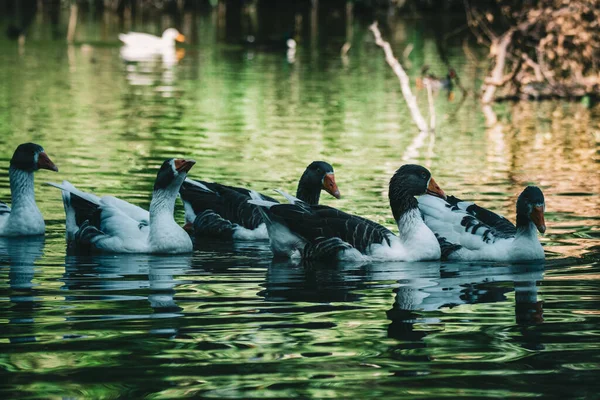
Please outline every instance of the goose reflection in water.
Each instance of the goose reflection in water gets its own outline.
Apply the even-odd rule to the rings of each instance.
[[[0,268],[9,268],[9,283],[11,291],[8,300],[13,303],[11,312],[20,317],[10,319],[7,334],[11,343],[33,342],[37,340],[33,332],[35,308],[35,286],[32,282],[35,274],[35,261],[42,257],[45,240],[45,236],[30,236],[32,237],[0,238]]]
[[[522,339],[521,346],[530,349],[542,349],[541,340],[534,326],[543,322],[542,302],[537,299],[537,283],[543,279],[545,264],[539,263],[504,265],[494,264],[442,264],[438,262],[391,262],[366,264],[352,263],[340,263],[328,266],[303,263],[297,265],[289,261],[272,263],[267,272],[267,279],[258,295],[270,301],[296,301],[321,303],[336,302],[354,302],[356,309],[360,308],[362,294],[376,286],[380,288],[387,284],[394,288],[395,300],[392,308],[386,314],[391,323],[388,328],[388,336],[401,341],[399,348],[423,348],[427,346],[423,339],[432,332],[423,326],[434,326],[433,331],[439,331],[448,320],[440,318],[440,313],[462,305],[505,302],[509,293],[515,292],[515,317]],[[486,317],[469,308],[467,312],[474,319]]]
[[[149,333],[170,336],[177,334],[179,324],[175,320],[182,316],[181,309],[175,302],[176,286],[187,282],[173,277],[185,275],[191,268],[192,255],[162,256],[143,254],[121,254],[118,255],[67,256],[65,260],[64,290],[78,292],[85,291],[88,296],[65,296],[66,301],[76,302],[101,297],[102,300],[110,302],[112,308],[97,318],[112,320],[139,319],[146,321]],[[152,310],[152,314],[144,314],[144,308],[139,308],[140,295],[122,295],[118,293],[140,293],[140,290],[149,290],[147,300]],[[76,321],[86,317],[69,316],[67,320]]]
[[[528,349],[539,349],[544,347],[536,330],[529,327],[543,322],[543,314],[542,302],[537,300],[538,282],[543,280],[545,266],[544,261],[526,264],[500,265],[487,264],[483,265],[451,264],[439,266],[439,277],[408,276],[399,281],[400,287],[394,290],[396,294],[393,306],[387,313],[388,319],[392,321],[388,328],[388,337],[408,342],[399,345],[399,349],[406,348],[426,348],[426,342],[422,340],[431,333],[443,330],[446,321],[436,317],[442,309],[446,310],[465,304],[476,304],[500,302],[506,301],[506,294],[515,291],[515,318],[523,339],[521,346]],[[485,318],[472,309],[465,312],[474,319]],[[432,329],[426,329],[426,324]],[[509,287],[502,283],[509,283]],[[456,318],[460,318],[457,313]]]
[[[125,64],[126,77],[130,85],[135,86],[157,86],[156,90],[161,92],[165,95],[170,94],[173,90],[173,86],[175,82],[175,67],[185,55],[185,50],[180,48],[171,47],[167,48],[161,48],[159,51],[150,53],[142,51],[134,47],[125,45],[120,49],[120,55]]]

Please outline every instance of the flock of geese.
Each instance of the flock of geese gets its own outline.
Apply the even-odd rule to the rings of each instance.
[[[318,203],[322,190],[336,198],[340,197],[332,166],[324,161],[313,161],[301,176],[295,196],[278,191],[288,202],[280,203],[273,198],[248,189],[188,179],[187,175],[196,161],[183,159],[168,159],[158,170],[149,211],[112,196],[99,196],[79,190],[67,181],[48,184],[61,190],[66,217],[66,239],[69,248],[91,252],[175,254],[193,252],[194,241],[213,240],[231,241],[269,239],[274,256],[318,260],[375,260],[418,261],[446,259],[457,260],[521,261],[543,259],[544,252],[536,233],[545,233],[544,210],[544,196],[539,188],[530,185],[518,196],[516,225],[487,209],[445,194],[425,167],[411,164],[400,166],[389,182],[389,203],[398,228],[398,235],[376,222]],[[45,234],[45,223],[34,197],[34,173],[40,169],[59,171],[40,145],[25,143],[18,146],[10,162],[9,173],[12,207],[0,202],[0,236],[30,236]],[[174,220],[174,208],[178,195],[183,200],[186,224],[182,227]]]

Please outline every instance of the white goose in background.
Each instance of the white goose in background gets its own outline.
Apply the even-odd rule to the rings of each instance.
[[[174,28],[168,28],[163,33],[161,38],[147,33],[130,32],[126,34],[119,34],[119,39],[127,46],[138,49],[140,52],[144,51],[148,53],[159,53],[165,49],[174,48],[175,46],[175,41],[182,42],[185,40],[185,36],[176,29]]]
[[[0,236],[26,236],[41,235],[45,233],[45,222],[35,200],[34,187],[34,173],[41,168],[53,171],[59,170],[49,158],[42,147],[33,143],[24,143],[17,147],[10,162],[9,175],[12,203],[12,208],[0,201]]]
[[[192,252],[193,248],[191,240],[187,232],[174,221],[174,206],[181,184],[196,161],[180,159],[169,159],[164,162],[158,172],[155,183],[149,212],[125,201],[111,196],[99,197],[89,193],[82,192],[65,180],[62,184],[48,183],[62,190],[66,219],[66,231],[67,241],[70,247],[81,250],[120,253],[150,253],[171,254]]]
[[[388,260],[409,261],[436,260],[440,258],[440,246],[434,234],[423,222],[415,197],[428,193],[444,197],[444,193],[435,182],[428,170],[418,165],[405,165],[396,171],[389,184],[389,199],[394,218],[400,233],[396,235],[386,228],[374,222],[361,217],[345,213],[332,207],[316,205],[312,206],[291,196],[287,195],[292,204],[279,204],[262,199],[256,195],[250,203],[261,206],[269,234],[271,246],[275,256],[310,259]]]
[[[452,196],[445,198],[430,196],[423,196],[419,198],[419,207],[429,228],[439,236],[442,253],[442,258],[452,260],[524,261],[544,259],[544,252],[537,235],[537,231],[544,233],[546,229],[544,218],[545,201],[542,191],[534,186],[527,186],[520,195],[516,204],[517,213],[516,226],[505,218],[479,206],[471,202],[462,201]]]

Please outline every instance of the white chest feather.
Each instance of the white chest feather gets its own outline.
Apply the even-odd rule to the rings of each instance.
[[[40,211],[34,203],[31,207],[13,209],[11,213],[6,216],[3,223],[0,228],[0,236],[24,236],[41,235],[45,233],[45,223]]]
[[[184,253],[193,251],[193,245],[188,233],[175,222],[172,215],[161,215],[154,218],[151,215],[150,232],[148,238],[150,253]]]
[[[386,243],[379,245],[373,245],[370,249],[370,255],[376,259],[388,260],[409,261],[438,260],[441,256],[441,253],[438,241],[433,233],[425,224],[418,209],[413,209],[403,214],[398,222],[399,236],[389,236],[390,246]]]
[[[9,171],[11,189],[12,205],[12,209],[10,213],[6,213],[2,221],[0,221],[0,236],[21,236],[40,235],[45,233],[45,225],[43,217],[36,204],[35,199],[33,185],[34,185],[33,172],[28,172],[16,169],[11,167]]]

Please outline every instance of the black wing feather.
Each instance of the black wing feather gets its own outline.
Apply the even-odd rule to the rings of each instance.
[[[100,227],[100,213],[101,213],[99,205],[83,198],[73,193],[70,193],[70,206],[74,209],[75,213],[76,221],[77,226],[81,227],[86,221],[89,221],[89,224],[99,229]]]
[[[388,235],[394,235],[388,229],[374,222],[358,216],[349,214],[328,206],[309,206],[301,202],[294,204],[281,204],[270,208],[270,216],[277,221],[287,226],[291,231],[307,240],[311,245],[310,251],[315,252],[314,248],[324,248],[322,242],[328,239],[336,238],[363,253],[364,253],[371,244],[389,242]],[[341,249],[339,241],[325,242],[326,243],[334,243]]]
[[[211,211],[225,220],[248,229],[256,229],[263,221],[262,216],[256,206],[247,202],[250,198],[249,191],[245,189],[230,187],[214,183],[208,183],[199,181],[212,191],[207,191],[192,184],[184,182],[180,190],[180,194],[183,200],[191,205],[197,217],[207,211]],[[194,222],[195,229],[199,224]],[[267,196],[262,197],[266,199],[271,199]]]
[[[7,214],[9,214],[11,211],[10,207],[5,203],[4,202],[0,202],[0,215]]]
[[[93,239],[96,237],[106,235],[99,228],[91,224],[90,221],[86,220],[80,226],[79,230],[75,234],[73,240],[68,243],[68,249],[77,253],[83,254],[95,252],[95,248],[93,244]]]
[[[440,246],[441,252],[441,259],[444,260],[448,260],[449,256],[453,253],[461,249],[463,246],[449,242],[446,238],[441,236],[437,234],[435,234],[436,237]]]
[[[309,242],[302,250],[302,258],[308,260],[329,259],[334,258],[341,251],[353,248],[352,246],[341,239],[336,237],[326,238],[316,238],[313,242]]]
[[[194,232],[196,236],[200,236],[224,239],[232,239],[235,228],[238,226],[230,221],[223,218],[212,210],[206,210],[196,216],[194,223]]]
[[[468,213],[492,230],[493,235],[498,238],[507,238],[514,237],[516,233],[516,229],[515,225],[505,218],[493,212],[474,204],[473,204],[466,207],[466,212]],[[449,206],[458,208],[457,204],[463,201],[453,196],[448,196],[446,201],[451,205]],[[463,225],[465,225],[468,221],[463,221]],[[470,228],[475,230],[475,225]]]
[[[247,197],[247,199],[250,199],[250,190],[245,188],[224,185],[217,183],[209,183],[202,181],[198,181],[200,182],[208,187],[215,192],[219,192],[223,190],[231,190],[236,192]],[[269,196],[259,193],[262,198],[267,201],[278,202],[277,200]]]

